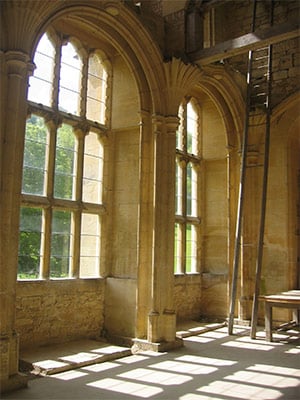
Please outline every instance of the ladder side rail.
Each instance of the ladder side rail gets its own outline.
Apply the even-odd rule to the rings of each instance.
[[[272,111],[271,106],[272,84],[272,54],[273,46],[269,44],[269,56],[268,65],[267,86],[266,123],[265,138],[264,161],[261,206],[261,213],[258,244],[257,248],[256,273],[255,278],[255,289],[253,297],[251,323],[250,338],[255,339],[256,335],[258,316],[258,311],[260,288],[262,266],[265,226],[266,209],[269,165],[270,141],[270,127],[271,113]],[[272,0],[271,7],[271,21],[270,19],[271,27],[273,24],[273,19],[274,1]]]
[[[246,171],[246,161],[248,142],[249,121],[251,94],[251,77],[253,53],[251,49],[248,53],[247,85],[246,105],[245,116],[242,145],[242,150],[240,170],[240,178],[238,200],[236,222],[235,245],[234,249],[233,268],[231,286],[231,293],[228,320],[228,334],[232,335],[233,331],[234,315],[236,299],[239,267],[241,239],[241,232],[243,216],[244,200],[244,186]],[[256,12],[257,0],[253,0],[253,7],[251,31],[254,32],[255,28]]]
[[[238,201],[236,223],[235,244],[234,251],[233,268],[231,288],[231,293],[229,313],[228,322],[228,334],[232,336],[233,329],[234,315],[236,299],[240,255],[241,237],[241,232],[243,216],[244,200],[244,185],[246,173],[246,162],[248,142],[248,138],[249,124],[248,125],[250,110],[250,100],[251,92],[250,85],[251,79],[252,57],[252,51],[249,51],[248,60],[247,85],[247,90],[246,107],[244,127],[243,134],[242,149],[240,169],[240,177]]]

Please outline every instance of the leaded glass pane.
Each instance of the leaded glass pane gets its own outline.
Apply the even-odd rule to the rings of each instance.
[[[74,199],[75,191],[75,173],[76,175],[75,166],[76,157],[75,146],[76,142],[71,125],[63,124],[61,128],[58,129],[57,134],[56,146],[55,167],[54,192],[54,196],[57,198],[68,199]]]
[[[27,121],[26,126],[25,141],[23,165],[22,192],[28,194],[43,195],[45,190],[44,186],[46,175],[46,164],[47,142],[48,132],[43,119],[33,114]]]
[[[48,106],[52,106],[52,95],[53,77],[54,65],[55,51],[53,46],[46,33],[41,37],[41,38],[34,56],[34,61],[36,68],[32,77],[30,77],[29,82],[28,99],[36,103],[39,103]]]
[[[39,277],[41,257],[41,244],[43,232],[42,231],[42,209],[38,208],[28,208],[22,207],[20,211],[20,221],[19,244],[18,271],[18,279],[35,279]]]
[[[99,251],[100,231],[99,216],[93,214],[83,213],[81,220],[81,234],[80,257],[80,277],[99,277],[99,258],[100,254]]]
[[[92,54],[89,58],[88,73],[87,108],[87,118],[104,124],[105,122],[106,96],[107,84],[107,73],[101,61],[101,60],[97,54]]]
[[[59,211],[55,210],[57,211],[53,211],[52,224],[51,245],[50,268],[50,278],[65,278],[69,276],[71,257],[71,251],[70,247],[71,241],[71,213],[66,211]]]
[[[80,58],[74,46],[69,42],[68,44],[62,47],[61,65],[60,72],[59,95],[59,110],[76,115],[80,115],[80,107],[81,75],[82,63]]]
[[[83,176],[83,201],[93,203],[101,203],[102,199],[102,190],[103,168],[103,147],[96,133],[91,132],[85,139],[84,163]]]

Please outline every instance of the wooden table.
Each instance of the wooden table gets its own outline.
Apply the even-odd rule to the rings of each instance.
[[[295,320],[298,325],[299,322],[297,309],[298,311],[300,308],[300,290],[292,290],[273,295],[261,296],[260,297],[265,303],[265,322],[266,340],[272,341],[272,307],[278,307],[290,309],[295,309],[293,315]]]

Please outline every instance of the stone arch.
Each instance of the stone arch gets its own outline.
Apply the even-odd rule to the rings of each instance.
[[[278,292],[284,290],[299,287],[299,255],[300,251],[299,236],[299,219],[298,215],[300,191],[299,184],[300,162],[299,156],[300,150],[300,118],[299,114],[300,100],[299,93],[295,93],[274,108],[271,120],[269,173],[267,200],[265,249],[264,266],[268,274],[266,281],[267,286],[266,290]],[[281,277],[279,282],[276,276]]]
[[[211,66],[205,68],[201,79],[197,85],[198,88],[204,92],[211,98],[222,117],[227,135],[227,147],[239,147],[242,140],[242,136],[245,110],[244,100],[242,96],[242,92],[235,80],[223,67],[215,67]]]
[[[41,36],[53,22],[65,16],[69,21],[74,21],[93,34],[98,34],[112,45],[120,54],[124,58],[136,81],[140,99],[140,109],[158,114],[164,113],[164,100],[162,96],[156,96],[164,81],[164,72],[162,66],[162,56],[159,49],[154,43],[146,29],[140,23],[138,19],[130,9],[119,2],[109,1],[97,5],[93,2],[80,5],[75,1],[67,4],[57,1],[47,2],[41,11],[41,2],[30,1],[22,3],[5,3],[7,19],[5,23],[16,27],[15,32],[8,37],[3,47],[8,50],[16,49],[24,51],[32,59],[38,42]]]
[[[295,93],[287,98],[275,108],[272,121],[281,134],[281,138],[286,157],[286,169],[285,173],[286,179],[287,205],[287,250],[287,272],[288,270],[287,284],[291,289],[295,288],[299,288],[300,280],[299,262],[300,260],[300,243],[299,236],[300,222],[299,218],[300,196],[300,117],[299,113],[300,103],[300,98],[299,93]]]

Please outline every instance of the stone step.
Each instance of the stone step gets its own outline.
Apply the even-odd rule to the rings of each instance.
[[[20,355],[21,362],[31,366],[31,373],[37,375],[50,375],[78,368],[85,366],[112,360],[132,355],[132,352],[130,348],[118,346],[100,341],[90,340],[81,340],[79,341],[49,346],[43,346],[32,349],[27,349],[21,352]]]
[[[176,333],[176,337],[183,339],[184,338],[192,336],[197,335],[214,330],[221,328],[225,326],[226,326],[226,322],[207,323],[191,322],[186,323],[182,323],[178,328]]]

